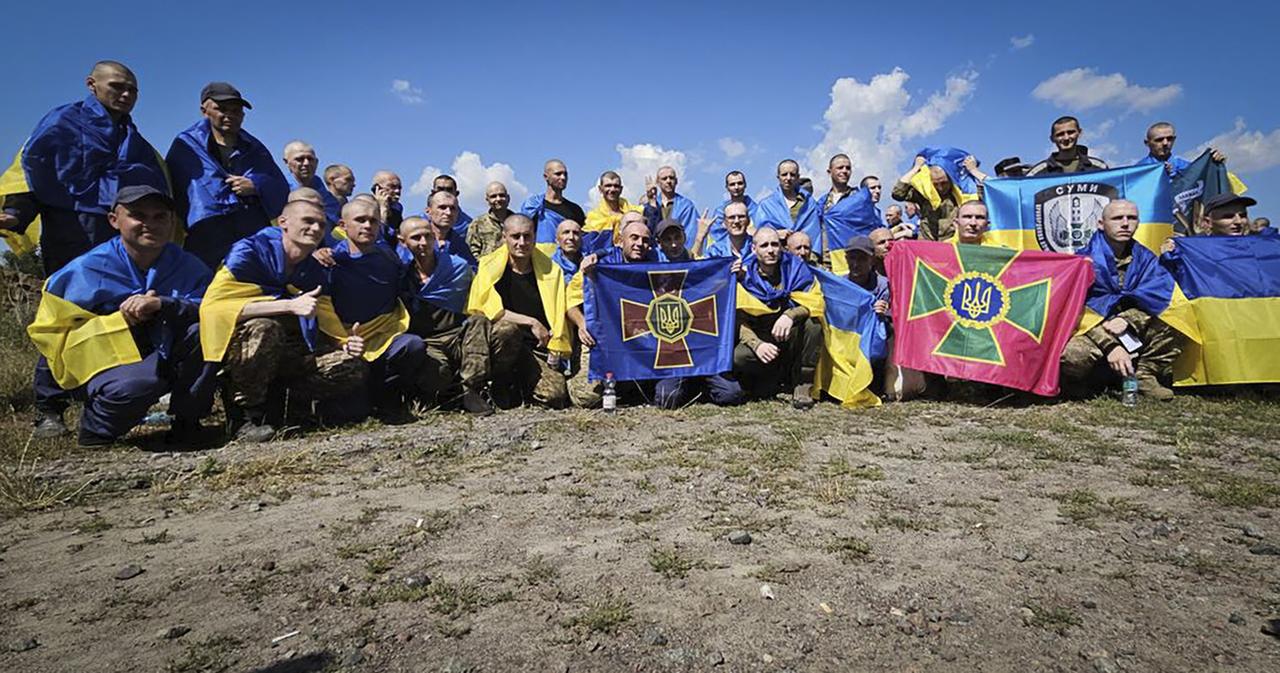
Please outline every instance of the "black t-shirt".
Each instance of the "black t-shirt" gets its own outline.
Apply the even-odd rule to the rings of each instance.
[[[585,225],[586,217],[585,213],[579,205],[566,199],[562,202],[557,204],[548,201],[544,201],[544,205],[546,209],[551,210],[568,220],[573,220],[581,225]]]
[[[510,311],[537,319],[544,327],[550,328],[538,289],[536,275],[532,272],[525,274],[515,273],[512,268],[508,267],[501,278],[496,284],[495,288],[502,299],[504,308]]]

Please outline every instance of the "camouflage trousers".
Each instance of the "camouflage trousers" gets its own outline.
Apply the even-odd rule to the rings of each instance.
[[[240,407],[257,408],[266,405],[269,389],[273,383],[283,383],[305,397],[317,400],[333,398],[363,387],[367,366],[363,360],[333,348],[310,351],[306,344],[297,318],[292,315],[254,318],[238,323],[229,344],[222,364],[231,401]]]
[[[462,369],[465,333],[469,326],[470,321],[464,325],[423,338],[427,358],[418,382],[418,394],[425,404],[440,404],[457,394],[458,377]]]
[[[462,340],[461,378],[464,389],[479,390],[491,381],[496,395],[511,388],[523,398],[551,408],[563,408],[568,404],[569,396],[564,375],[547,363],[548,353],[529,345],[527,329],[506,321],[493,322],[481,314],[470,318]]]
[[[1166,323],[1137,309],[1128,309],[1118,314],[1129,323],[1143,344],[1138,353],[1134,355],[1135,369],[1140,376],[1145,375],[1164,380],[1171,374],[1173,364],[1182,351],[1182,336]],[[1064,386],[1076,389],[1103,384],[1115,378],[1106,362],[1106,355],[1087,335],[1081,334],[1069,339],[1061,359],[1061,378]]]

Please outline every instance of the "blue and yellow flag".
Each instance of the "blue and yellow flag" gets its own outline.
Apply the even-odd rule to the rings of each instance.
[[[13,253],[19,256],[30,254],[37,248],[40,240],[41,219],[38,215],[23,231],[13,231],[5,229],[0,229],[0,237]],[[4,200],[7,196],[27,193],[31,191],[21,164],[23,151],[20,149],[9,167],[0,176],[0,207],[4,207]]]
[[[977,199],[978,186],[977,182],[963,165],[964,159],[969,156],[969,152],[953,147],[925,147],[916,154],[925,159],[926,166],[936,166],[942,169],[951,181],[954,201],[958,204]],[[919,170],[912,178],[910,184],[936,208],[941,204],[942,197],[935,188],[929,170]]]
[[[775,287],[760,278],[756,258],[747,262],[744,276],[737,289],[738,309],[747,314],[758,316],[785,310],[793,306],[805,306],[811,317],[819,320],[823,327],[823,349],[814,377],[814,393],[825,392],[848,408],[879,406],[881,400],[868,390],[873,377],[873,371],[868,354],[875,352],[877,327],[871,323],[875,318],[871,294],[838,276],[804,264],[797,256],[785,254],[780,257],[781,287]]]
[[[732,353],[736,339],[734,324],[736,304],[734,276],[728,271],[732,261],[726,257],[707,260],[664,263],[598,263],[584,284],[584,310],[589,330],[597,342],[590,356],[590,378],[597,381],[610,371],[618,381],[716,375],[732,369]]]
[[[990,228],[985,237],[998,245],[1020,250],[1041,250],[1071,254],[1085,248],[1096,229],[1104,208],[1111,199],[1127,199],[1137,204],[1141,223],[1134,239],[1156,252],[1173,231],[1172,194],[1169,177],[1163,165],[1151,164],[1100,171],[1017,178],[992,178],[984,182],[984,200],[989,210]]]
[[[1264,234],[1248,236],[1198,236],[1178,238],[1175,250],[1162,256],[1161,262],[1171,273],[1193,308],[1201,337],[1199,343],[1189,339],[1174,367],[1174,383],[1178,386],[1280,382],[1280,234]]]

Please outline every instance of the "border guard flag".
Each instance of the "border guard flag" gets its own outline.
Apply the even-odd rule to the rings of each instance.
[[[1174,385],[1179,386],[1280,382],[1280,235],[1269,233],[1249,236],[1190,236],[1176,239],[1176,249],[1162,256],[1161,263],[1169,270],[1194,310],[1201,338],[1199,343],[1189,339],[1174,367]]]
[[[894,362],[900,366],[953,377],[996,384],[1047,396],[1058,394],[1060,355],[1077,326],[1093,276],[1091,261],[1082,257],[1035,251],[1019,251],[997,247],[932,242],[900,241],[894,245],[885,261],[891,285],[896,290],[893,305],[895,335]]]
[[[636,380],[715,375],[732,369],[732,353],[735,343],[736,280],[729,270],[732,260],[726,257],[691,262],[597,264],[593,273],[584,277],[584,311],[589,329],[597,344],[591,351],[589,376],[592,380],[603,379],[606,372],[612,372],[616,380]]]
[[[990,228],[984,238],[997,244],[1014,249],[1046,251],[1073,254],[1085,247],[1096,230],[1103,209],[1112,199],[1125,199],[1135,202],[1143,219],[1134,238],[1153,251],[1159,251],[1164,241],[1172,235],[1174,218],[1170,179],[1163,164],[1148,164],[1101,171],[1052,175],[1047,177],[991,178],[984,183],[984,199],[989,211]]]

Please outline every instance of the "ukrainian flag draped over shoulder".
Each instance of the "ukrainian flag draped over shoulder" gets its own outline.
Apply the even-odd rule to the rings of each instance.
[[[566,286],[561,268],[539,250],[535,248],[532,252],[533,269],[544,311],[550,325],[551,338],[547,349],[563,354],[571,353],[571,346],[567,332],[565,313],[568,307],[566,296]],[[505,309],[496,285],[508,268],[509,252],[507,246],[502,246],[481,258],[476,275],[471,285],[467,306],[467,314],[482,315],[493,321],[500,319]]]
[[[369,252],[352,251],[350,240],[343,240],[333,247],[335,266],[330,269],[330,293],[334,310],[332,318],[324,313],[319,313],[319,330],[343,344],[352,336],[351,330],[355,323],[360,323],[359,335],[366,342],[362,358],[369,362],[375,361],[388,349],[395,338],[409,329],[410,317],[399,297],[400,284],[403,270],[400,257],[388,246],[377,242]]]
[[[687,243],[691,245],[696,240],[699,215],[696,207],[692,201],[677,192],[671,202],[670,218],[680,222],[684,228]],[[664,195],[659,191],[657,197],[659,212],[663,205]]]
[[[602,198],[586,215],[586,221],[583,226],[582,254],[588,254],[607,249],[617,243],[618,237],[617,229],[623,214],[630,212],[643,212],[643,207],[632,204],[625,198],[620,198],[620,207],[619,212],[613,212],[609,207],[606,201]]]
[[[1114,199],[1125,199],[1136,203],[1141,221],[1134,239],[1152,251],[1158,251],[1165,240],[1172,235],[1174,218],[1170,178],[1162,164],[1149,164],[1107,170],[1013,178],[992,178],[984,181],[983,196],[989,212],[990,227],[986,237],[1003,246],[1019,250],[1041,250],[1071,254],[1083,248],[1093,235],[1105,204]]]
[[[402,263],[408,268],[403,279],[407,289],[406,297],[411,304],[423,302],[442,309],[461,314],[465,313],[468,295],[474,274],[471,266],[462,258],[437,250],[435,268],[425,283],[421,281],[414,267],[413,254],[401,244],[396,250]]]
[[[1280,382],[1280,235],[1268,233],[1248,236],[1194,236],[1178,238],[1175,250],[1164,255],[1161,261],[1174,277],[1194,310],[1202,337],[1197,342],[1188,342],[1174,366],[1174,383],[1178,386]]]
[[[135,363],[142,359],[134,334],[119,310],[120,303],[128,297],[153,291],[160,297],[199,303],[210,280],[210,272],[198,259],[185,253],[175,245],[169,243],[156,261],[146,272],[140,271],[129,257],[120,239],[116,237],[94,248],[55,273],[46,281],[36,317],[28,328],[28,333],[37,349],[47,360],[55,381],[65,390],[79,388],[100,372],[121,365]],[[141,329],[152,347],[165,356],[179,330],[185,330],[187,326],[169,325],[162,316],[156,316]]]
[[[228,213],[246,205],[224,181],[230,176],[222,163],[209,154],[210,133],[209,120],[202,119],[176,136],[165,158],[174,182],[175,198],[186,206],[184,214],[188,227],[208,218]],[[289,185],[271,154],[263,144],[248,132],[241,130],[234,158],[242,175],[252,181],[267,219],[277,219],[287,200]]]
[[[96,98],[90,94],[84,100],[55,108],[40,121],[25,145],[21,162],[29,185],[37,200],[43,205],[77,212],[107,214],[119,186],[148,185],[168,194],[170,190],[166,171],[156,151],[141,135],[129,117],[116,123]]]
[[[823,327],[823,350],[815,373],[814,390],[824,392],[841,401],[844,408],[858,408],[880,405],[880,399],[868,390],[873,376],[873,370],[866,349],[874,347],[875,314],[871,307],[872,301],[869,293],[830,273],[810,267],[796,256],[785,253],[780,256],[781,284],[776,288],[761,277],[755,257],[746,263],[745,273],[737,288],[737,309],[751,315],[768,315],[798,305],[807,307],[811,317],[820,320]],[[830,301],[825,297],[824,287],[832,293]]]
[[[766,198],[758,202],[758,214],[760,219],[754,222],[757,228],[763,226],[794,231],[802,231],[809,236],[815,251],[826,252],[818,249],[821,243],[821,207],[811,193],[802,191],[797,192],[804,195],[804,202],[797,216],[793,218],[785,197],[780,187],[776,187]]]
[[[545,200],[545,193],[536,193],[528,197],[521,205],[519,212],[533,220],[536,226],[535,239],[539,250],[549,255],[556,244],[556,232],[559,225],[565,218],[554,210],[546,207]]]
[[[924,158],[927,166],[937,166],[946,173],[952,185],[953,197],[957,204],[977,199],[978,185],[976,181],[963,166],[964,159],[970,154],[966,151],[951,147],[926,147],[916,154]],[[941,203],[942,197],[934,186],[928,170],[919,170],[912,178],[910,184],[936,209]]]
[[[819,199],[818,203],[826,239],[827,253],[832,257],[837,250],[841,253],[839,257],[844,262],[843,250],[854,237],[868,235],[873,230],[884,225],[867,187],[859,187],[839,200],[835,205],[828,209],[824,206],[830,196],[830,192]]]
[[[856,408],[878,406],[882,401],[869,390],[874,374],[871,357],[884,351],[886,344],[885,324],[879,320],[873,309],[874,295],[846,279],[821,269],[814,269],[818,282],[817,292],[822,302],[821,312],[814,314],[822,320],[824,335],[824,348],[815,373],[814,387],[841,401],[844,408]]]
[[[38,216],[27,227],[23,233],[0,228],[0,235],[11,251],[20,256],[33,253],[39,243],[41,222]],[[31,191],[21,164],[23,151],[21,148],[15,156],[13,161],[3,174],[0,174],[0,207],[4,207],[4,200],[7,196],[27,193]]]
[[[1131,251],[1132,259],[1126,271],[1123,286],[1116,282],[1117,268],[1114,253],[1105,236],[1098,232],[1079,254],[1090,259],[1094,267],[1094,280],[1088,291],[1077,334],[1082,334],[1112,315],[1117,305],[1133,306],[1153,317],[1157,317],[1192,340],[1199,341],[1200,334],[1196,317],[1189,303],[1171,274],[1162,267],[1156,254],[1141,245],[1133,244]]]
[[[220,362],[233,335],[243,307],[249,303],[295,297],[318,286],[322,288],[317,307],[317,318],[298,317],[304,339],[310,349],[315,349],[319,320],[329,325],[340,324],[327,291],[329,285],[326,270],[309,255],[287,274],[282,240],[284,231],[276,227],[268,227],[235,243],[210,284],[200,308],[200,333],[202,350],[205,361]]]

